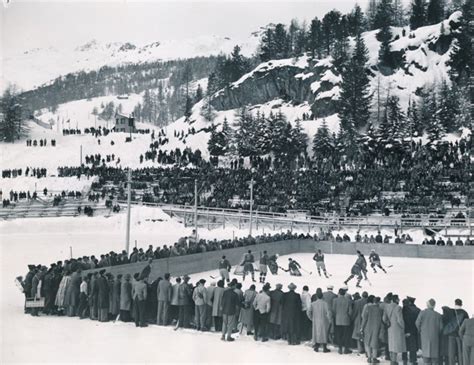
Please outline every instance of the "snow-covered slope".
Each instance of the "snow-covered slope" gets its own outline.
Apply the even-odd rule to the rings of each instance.
[[[58,77],[72,72],[96,70],[105,65],[110,66],[151,62],[161,60],[182,59],[203,56],[216,55],[220,53],[229,54],[235,45],[241,46],[243,55],[249,56],[255,52],[259,39],[259,32],[250,34],[246,39],[232,39],[227,37],[207,36],[200,36],[195,38],[183,40],[164,40],[142,45],[137,45],[126,42],[117,42],[104,44],[94,40],[80,46],[59,49],[52,47],[44,49],[39,48],[33,49],[2,59],[3,73],[5,84],[2,88],[8,83],[14,83],[24,90],[32,89]]]

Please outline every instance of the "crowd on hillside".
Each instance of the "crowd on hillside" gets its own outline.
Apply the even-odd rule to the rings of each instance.
[[[36,140],[27,139],[26,142],[26,146],[32,147],[31,146],[35,147],[39,146],[40,147],[46,147],[48,144],[47,139],[42,139]],[[53,147],[57,146],[56,145],[56,141],[55,139],[51,139],[50,141],[50,145]]]
[[[331,284],[324,293],[320,287],[311,292],[306,284],[299,290],[292,282],[285,291],[282,284],[276,284],[273,289],[270,284],[260,281],[259,288],[253,283],[246,291],[237,279],[212,281],[209,286],[205,278],[191,284],[190,276],[176,277],[173,283],[169,272],[155,280],[150,279],[152,261],[138,273],[113,275],[102,269],[84,274],[78,260],[53,263],[50,267],[30,265],[25,280],[19,278],[26,298],[44,298],[44,306],[41,310],[41,315],[64,315],[105,322],[118,319],[125,322],[134,321],[137,327],[146,327],[153,324],[221,333],[221,340],[231,342],[236,339],[232,335],[236,333],[253,337],[255,341],[284,340],[291,346],[310,341],[314,351],[331,352],[330,343],[341,355],[355,352],[366,355],[368,363],[377,364],[382,356],[396,365],[400,359],[405,363],[417,364],[417,352],[421,348],[424,363],[473,364],[474,315],[471,319],[463,308],[461,299],[455,299],[453,307],[441,307],[442,314],[435,311],[437,301],[430,299],[423,310],[417,307],[413,296],[402,299],[394,293],[388,293],[383,299],[367,292],[350,294],[346,285],[334,292]],[[33,316],[40,315],[40,308],[24,308]]]
[[[2,178],[15,178],[23,176],[26,177],[30,176],[31,177],[42,178],[47,176],[47,169],[45,168],[35,168],[27,167],[24,170],[20,168],[16,169],[8,169],[2,170]]]

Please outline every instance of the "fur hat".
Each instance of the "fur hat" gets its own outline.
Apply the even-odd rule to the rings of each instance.
[[[288,285],[288,289],[291,290],[295,290],[297,287],[294,283],[291,283]]]

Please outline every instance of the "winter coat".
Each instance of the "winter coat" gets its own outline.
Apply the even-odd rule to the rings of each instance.
[[[207,300],[207,292],[206,288],[202,285],[199,285],[194,289],[192,297],[194,302],[196,306],[200,306],[206,304]]]
[[[222,308],[221,306],[222,296],[225,290],[226,289],[217,286],[213,293],[213,297],[212,299],[213,303],[212,308],[212,316],[217,317],[222,317]]]
[[[416,321],[416,326],[420,334],[421,342],[421,348],[423,357],[437,358],[439,357],[440,343],[440,336],[442,329],[442,319],[441,315],[430,308],[420,311]]]
[[[383,316],[383,320],[388,327],[388,346],[390,352],[399,353],[406,351],[405,328],[402,312],[402,308],[395,303],[386,304],[386,308]]]
[[[68,286],[70,280],[70,276],[63,276],[60,283],[57,293],[55,301],[55,305],[59,307],[64,307],[65,305],[66,290]]]
[[[172,293],[172,286],[169,280],[162,280],[158,283],[157,288],[157,300],[160,301],[170,302],[171,301]]]
[[[146,300],[147,298],[148,289],[146,283],[142,281],[136,281],[132,286],[132,296],[133,300],[137,299],[140,301]]]
[[[332,310],[332,305],[334,298],[338,297],[337,296],[334,292],[330,291],[328,291],[323,293],[323,299],[328,305],[330,310]]]
[[[121,288],[121,281],[117,279],[113,282],[112,289],[112,298],[110,312],[115,316],[119,314],[120,308],[120,304],[121,294],[120,296]]]
[[[191,304],[191,300],[192,290],[189,285],[190,284],[184,282],[179,285],[178,292],[178,305],[189,305]]]
[[[226,288],[223,293],[221,302],[222,314],[225,315],[235,315],[237,312],[238,307],[240,307],[240,303],[238,294],[231,288]]]
[[[120,310],[129,311],[131,310],[132,297],[131,294],[132,289],[132,285],[129,281],[125,280],[121,282],[120,297]]]
[[[352,311],[351,300],[344,295],[338,295],[333,301],[332,311],[335,319],[335,325],[340,326],[350,326],[351,322],[350,318],[351,318]]]
[[[402,312],[405,324],[405,328],[406,340],[407,351],[412,351],[416,352],[419,348],[419,341],[418,330],[415,323],[418,316],[421,310],[413,304],[408,305],[403,307]]]
[[[39,298],[40,296],[40,291],[39,293],[38,288],[40,281],[40,276],[38,272],[37,274],[35,274],[32,280],[31,295],[32,298]]]
[[[270,296],[267,292],[261,291],[263,292],[258,293],[254,301],[253,305],[254,309],[258,311],[262,314],[267,313],[269,313],[271,309],[271,301]]]
[[[363,308],[361,316],[361,323],[360,330],[362,331],[364,344],[369,347],[374,349],[378,349],[379,345],[379,335],[381,328],[382,324],[383,310],[379,305],[370,303],[372,304],[368,304]]]
[[[179,305],[179,290],[180,284],[176,283],[177,284],[172,285],[171,292],[171,305],[175,306]]]
[[[352,312],[352,320],[353,326],[352,339],[358,340],[362,339],[360,332],[361,319],[362,311],[367,302],[367,298],[363,298],[356,300],[353,305]]]
[[[108,309],[109,303],[109,287],[107,279],[103,276],[99,276],[97,280],[98,292],[98,308],[101,309]]]
[[[463,346],[469,346],[473,347],[474,345],[474,318],[470,318],[463,321],[459,331],[459,334],[463,342]]]
[[[332,320],[332,313],[327,302],[323,299],[319,299],[312,303],[307,312],[308,317],[312,322],[312,345],[319,344],[326,344],[328,341],[328,335],[330,327]]]
[[[301,326],[301,317],[302,303],[300,295],[291,290],[283,294],[281,302],[282,318],[282,332],[285,333],[295,334],[299,334]]]
[[[252,306],[257,294],[255,290],[251,290],[249,289],[245,291],[243,301],[243,307],[241,311],[241,314],[240,321],[243,325],[248,326],[253,326],[253,317],[254,311],[253,306]]]
[[[75,272],[71,275],[71,279],[70,283],[71,287],[69,293],[69,299],[68,301],[70,306],[78,306],[79,304],[80,288],[81,278],[81,274],[77,272]]]
[[[213,294],[216,288],[216,286],[214,286],[210,285],[212,286],[206,287],[207,296],[205,297],[207,298],[206,303],[207,305],[212,307],[212,304]]]
[[[283,296],[283,292],[278,289],[276,289],[270,292],[271,305],[270,316],[269,322],[276,325],[281,325],[282,315],[281,305],[281,301]]]

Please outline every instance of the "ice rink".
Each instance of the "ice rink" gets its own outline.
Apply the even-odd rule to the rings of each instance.
[[[174,331],[171,327],[164,328],[152,325],[145,329],[137,328],[132,324],[114,323],[102,323],[74,318],[40,316],[36,318],[23,314],[23,295],[14,284],[14,277],[26,274],[26,264],[46,264],[69,257],[69,245],[74,246],[74,256],[123,249],[122,222],[108,221],[109,229],[104,229],[100,220],[89,221],[85,218],[76,218],[66,231],[64,222],[51,223],[47,220],[22,221],[3,223],[1,227],[0,276],[1,293],[0,298],[1,348],[0,363],[39,362],[74,363],[84,362],[109,363],[141,362],[156,363],[180,362],[185,363],[287,363],[362,364],[366,362],[365,358],[356,355],[344,356],[333,353],[328,354],[314,353],[309,346],[287,346],[284,341],[255,342],[252,338],[244,336],[233,343],[222,342],[219,335],[214,333],[197,333],[191,330]],[[470,260],[440,260],[382,257],[382,265],[393,265],[386,274],[369,272],[370,286],[368,282],[362,281],[363,289],[380,297],[391,291],[403,298],[408,295],[416,297],[418,306],[424,309],[427,298],[436,298],[438,311],[445,305],[454,306],[454,298],[462,298],[466,311],[474,313],[473,282],[474,262]],[[289,282],[295,282],[300,293],[303,285],[309,285],[311,294],[319,287],[325,289],[328,284],[333,284],[336,291],[349,274],[356,257],[352,256],[326,254],[326,265],[331,277],[327,279],[318,277],[311,254],[292,254],[292,258],[297,260],[306,271],[313,271],[312,276],[304,272],[302,277],[292,277],[287,273],[282,272],[277,276],[267,275],[273,289],[276,283],[282,283],[285,291]],[[158,236],[162,245],[170,243],[182,235],[191,233],[172,221],[164,221],[159,225],[154,227],[139,241],[157,245]],[[204,277],[210,284],[218,269],[209,272],[189,274],[193,283]],[[288,256],[279,257],[279,266],[287,267]],[[210,231],[209,236],[215,234],[217,238],[226,236],[226,232]],[[349,285],[350,292],[355,293],[355,279]],[[244,289],[251,284],[249,277],[244,283]]]

